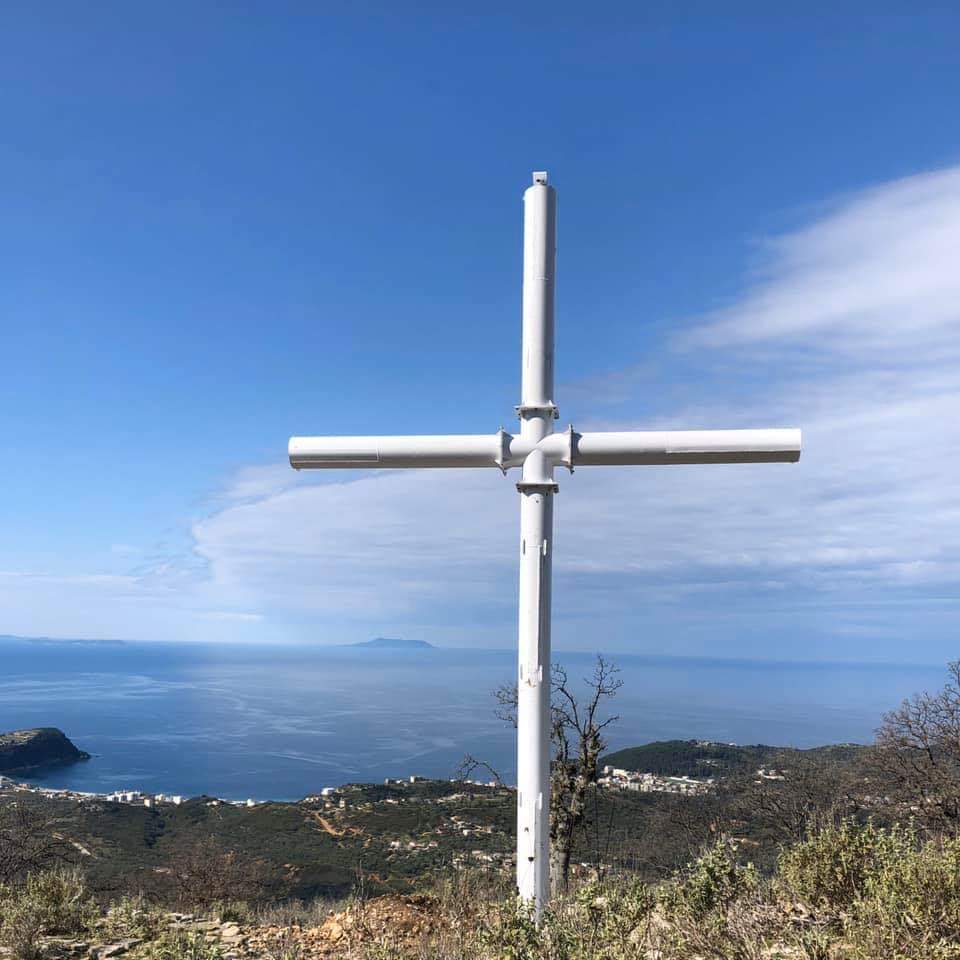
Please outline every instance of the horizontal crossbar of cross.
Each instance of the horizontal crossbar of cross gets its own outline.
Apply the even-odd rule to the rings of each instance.
[[[775,462],[797,462],[801,449],[801,431],[797,429],[770,429],[602,432],[578,433],[571,427],[564,431],[550,434],[536,442],[501,430],[494,434],[464,435],[317,437],[292,437],[289,443],[289,461],[295,469],[448,468],[494,467],[504,470],[521,466],[535,448],[552,464],[572,469],[578,466]]]

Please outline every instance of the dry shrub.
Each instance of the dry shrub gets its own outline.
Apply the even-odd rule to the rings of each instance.
[[[179,848],[169,862],[168,882],[172,888],[172,898],[181,908],[211,910],[218,905],[249,901],[261,896],[263,886],[270,879],[264,862],[249,858],[235,850],[225,848],[211,835]]]
[[[147,960],[222,960],[222,953],[218,943],[207,940],[202,932],[189,932],[177,926],[167,930],[160,938],[149,945],[144,953]]]
[[[258,904],[252,909],[252,923],[264,926],[289,927],[316,927],[321,925],[331,912],[345,909],[352,901],[348,898],[329,899],[324,897],[308,901],[292,900],[267,904]]]
[[[513,900],[515,893],[512,881],[500,875],[477,869],[464,869],[447,873],[435,880],[430,893],[436,898],[438,912],[443,917],[442,932],[436,939],[435,948],[452,956],[462,955],[467,956],[476,946],[477,931],[492,904]]]
[[[88,895],[82,875],[78,871],[60,869],[30,875],[23,886],[15,889],[6,888],[5,898],[0,905],[0,939],[19,960],[33,960],[40,955],[40,938],[44,935],[81,935],[87,933],[99,915],[98,907]]]
[[[158,937],[167,924],[162,911],[147,901],[141,894],[135,897],[124,897],[110,908],[98,927],[106,938],[115,940],[128,939],[152,940]]]

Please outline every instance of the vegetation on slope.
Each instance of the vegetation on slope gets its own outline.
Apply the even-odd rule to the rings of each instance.
[[[710,791],[688,796],[589,788],[573,855],[573,884],[537,927],[511,895],[514,792],[500,787],[438,782],[347,786],[334,798],[242,808],[208,798],[150,808],[88,799],[55,799],[15,788],[0,792],[0,935],[17,960],[84,952],[75,938],[99,939],[137,922],[122,950],[144,960],[213,959],[221,951],[242,958],[348,957],[491,960],[498,958],[713,960],[920,960],[960,960],[960,666],[954,664],[943,692],[913,697],[887,716],[874,747],[793,751],[751,747],[718,756],[697,755],[703,744],[655,745],[647,755],[674,763],[716,760],[729,764]],[[347,909],[323,919],[332,897],[353,897]],[[280,908],[286,913],[263,924],[255,914]],[[73,937],[68,947],[49,938]],[[651,767],[635,754],[631,764]],[[92,957],[106,957],[94,943]]]
[[[31,960],[89,949],[91,956],[109,956],[117,946],[132,960],[215,960],[226,955],[261,960],[336,958],[359,960],[678,960],[889,960],[957,960],[960,956],[960,839],[928,839],[912,825],[885,828],[842,819],[783,849],[774,872],[764,878],[730,837],[719,837],[687,865],[655,885],[625,874],[583,882],[553,904],[539,925],[515,900],[507,885],[476,871],[448,872],[415,894],[369,899],[358,895],[336,912],[304,906],[267,916],[237,902],[203,903],[201,913],[170,913],[143,900],[122,899],[110,907],[96,907],[77,872],[59,870],[33,875],[19,886],[0,889],[0,938],[15,960]]]
[[[613,752],[601,758],[601,764],[631,770],[647,772],[662,776],[686,776],[698,778],[720,777],[753,772],[762,767],[774,767],[805,757],[838,762],[850,762],[865,750],[864,746],[854,744],[834,745],[803,750],[765,745],[742,745],[694,740],[672,740],[654,742]]]

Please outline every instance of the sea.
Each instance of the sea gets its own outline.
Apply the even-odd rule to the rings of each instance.
[[[58,727],[93,759],[17,778],[45,786],[101,793],[124,789],[240,800],[295,800],[329,786],[411,776],[451,778],[466,753],[488,762],[508,782],[515,782],[514,730],[496,716],[493,691],[515,678],[515,655],[512,651],[440,648],[398,651],[358,647],[151,643],[91,644],[0,639],[0,731],[41,726]],[[694,739],[804,747],[841,742],[869,743],[884,713],[916,691],[938,689],[944,682],[944,667],[894,664],[782,662],[611,654],[623,685],[608,706],[620,719],[609,728],[610,750],[662,739]],[[592,672],[595,654],[562,652],[556,656],[576,685]]]

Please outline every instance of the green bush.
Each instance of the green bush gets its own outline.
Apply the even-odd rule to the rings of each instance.
[[[834,917],[844,956],[861,960],[960,960],[960,839],[922,843],[913,824],[883,829],[871,823],[862,826],[846,821],[786,850],[779,859],[779,889]]]
[[[653,943],[663,960],[685,960],[693,956],[735,960],[750,960],[764,956],[765,944],[775,939],[774,924],[764,901],[765,891],[757,871],[752,864],[743,865],[738,862],[734,845],[727,838],[721,838],[658,892],[657,922],[652,931]]]
[[[941,843],[929,842],[918,848],[881,861],[867,878],[863,894],[854,906],[853,915],[848,924],[848,938],[864,958],[876,956],[930,960],[953,960],[960,957],[960,839],[951,839]]]
[[[472,953],[459,952],[458,957],[504,960],[630,960],[644,956],[643,947],[651,914],[656,902],[653,894],[642,882],[631,880],[586,883],[573,897],[559,900],[545,912],[538,927],[528,907],[513,900],[498,902],[480,924],[478,937],[474,940]]]
[[[78,871],[60,869],[30,875],[21,888],[4,887],[0,904],[0,939],[19,960],[31,960],[40,954],[39,939],[44,934],[77,935],[86,934],[98,916],[98,909],[87,893],[83,878]]]
[[[577,892],[565,925],[580,938],[578,948],[583,947],[582,955],[615,958],[630,956],[647,935],[652,913],[656,905],[656,896],[648,886],[639,880],[622,878],[609,881],[586,884]]]
[[[495,957],[499,960],[540,960],[546,956],[545,950],[549,948],[546,926],[550,923],[549,917],[545,919],[544,927],[538,930],[530,906],[522,902],[506,900],[498,902],[489,916],[481,922],[476,944],[480,948],[477,957]]]
[[[86,934],[99,915],[99,911],[95,902],[88,894],[83,876],[78,870],[56,869],[28,876],[22,896],[34,903],[39,911],[45,933],[64,935]]]
[[[866,890],[869,879],[887,866],[909,856],[918,845],[918,837],[912,824],[905,827],[897,826],[887,830],[870,823],[860,825],[845,819],[837,826],[827,827],[783,852],[779,860],[780,889],[789,896],[801,900],[809,906],[839,913],[850,907]]]
[[[35,904],[25,899],[8,899],[1,903],[2,917],[0,924],[0,940],[11,952],[15,960],[36,960],[42,955],[40,940],[43,933],[43,924],[41,915]]]
[[[668,914],[682,915],[693,920],[701,920],[725,908],[735,901],[747,895],[753,896],[760,887],[760,878],[752,864],[740,865],[736,859],[734,847],[728,839],[721,838],[686,868],[684,872],[662,890],[660,897],[661,904]]]

